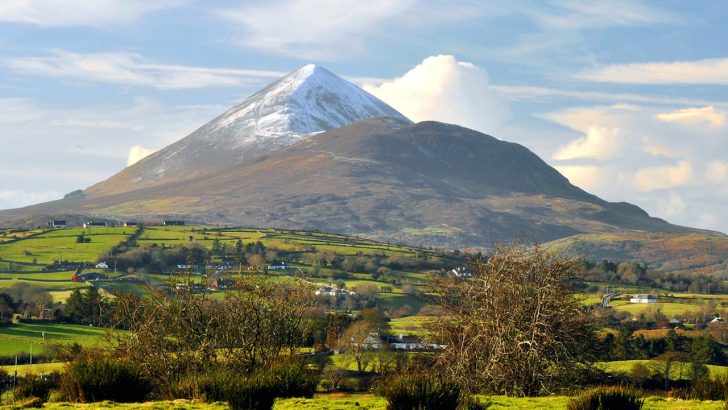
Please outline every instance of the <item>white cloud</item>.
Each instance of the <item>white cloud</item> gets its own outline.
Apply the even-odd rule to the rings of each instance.
[[[658,207],[660,214],[673,218],[681,215],[686,208],[686,204],[684,200],[677,192],[671,191],[666,199],[661,200],[658,204]]]
[[[128,104],[101,105],[73,108],[61,108],[42,105],[31,100],[18,98],[0,99],[0,113],[11,112],[25,119],[20,122],[10,116],[0,115],[0,144],[3,148],[0,176],[3,191],[14,192],[13,206],[27,205],[21,192],[40,195],[45,192],[64,193],[89,186],[106,178],[124,168],[129,158],[129,147],[136,145],[153,149],[159,149],[185,136],[228,107],[218,106],[169,106],[148,98],[137,98]]]
[[[713,128],[722,128],[725,123],[726,117],[725,113],[717,111],[713,106],[705,106],[707,107],[695,108],[687,108],[667,113],[660,113],[656,115],[658,119],[665,122],[692,125],[705,126]]]
[[[133,145],[129,150],[127,162],[127,167],[134,164],[145,157],[155,152],[156,150],[143,147],[139,145]]]
[[[8,209],[17,208],[38,203],[62,198],[63,194],[59,192],[52,191],[38,192],[30,192],[23,190],[5,190],[0,192],[0,209]]]
[[[45,26],[80,26],[103,27],[125,23],[135,20],[149,13],[176,6],[183,2],[179,0],[91,0],[5,0],[0,3],[0,21]]]
[[[619,137],[620,132],[619,128],[614,128],[610,129],[603,127],[595,126],[591,126],[586,135],[558,148],[553,158],[557,160],[564,160],[580,158],[607,159],[612,157],[620,148],[621,143]]]
[[[216,86],[247,86],[260,83],[262,79],[277,78],[287,73],[275,71],[198,67],[154,63],[136,53],[116,52],[81,54],[63,50],[54,50],[50,55],[42,57],[22,57],[6,59],[4,64],[18,73],[68,79],[77,81],[107,83],[152,87],[162,89],[186,89]]]
[[[606,182],[608,172],[601,167],[590,165],[566,165],[558,166],[558,165],[554,167],[568,179],[572,184],[588,191],[598,189]]]
[[[440,55],[427,58],[402,76],[375,86],[365,84],[364,89],[386,102],[406,116],[414,121],[435,120],[459,125],[484,132],[494,132],[509,116],[508,104],[489,88],[489,79],[486,71],[470,63],[457,61],[452,55]]]
[[[550,7],[543,8],[531,7],[525,13],[530,16],[536,22],[550,29],[559,29],[563,30],[576,29],[590,29],[615,26],[641,26],[659,23],[676,23],[679,19],[672,14],[640,3],[636,1],[613,0],[609,2],[587,2],[575,0],[559,0],[550,2]]]
[[[218,10],[217,15],[245,29],[238,44],[272,53],[297,56],[304,56],[309,59],[334,59],[341,55],[362,49],[367,38],[378,32],[384,23],[402,13],[415,4],[417,0],[374,0],[363,2],[351,2],[335,0],[323,0],[315,2],[300,0],[284,0],[275,2],[261,2],[230,9]]]
[[[706,181],[716,184],[722,183],[728,180],[728,162],[715,160],[709,163],[705,175]]]
[[[577,75],[578,78],[594,81],[617,83],[638,84],[705,84],[728,85],[728,58],[708,59],[692,61],[635,63],[610,65],[585,71]]]
[[[671,188],[685,185],[691,182],[693,170],[690,164],[684,160],[673,166],[651,167],[641,169],[636,172],[633,178],[633,183],[637,190],[642,191],[650,191]]]

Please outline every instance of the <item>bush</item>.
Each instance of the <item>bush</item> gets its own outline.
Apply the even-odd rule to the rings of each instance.
[[[314,371],[308,370],[301,364],[292,364],[282,363],[273,367],[270,371],[269,376],[277,389],[277,397],[283,398],[300,397],[312,398],[319,383],[320,378],[320,374]]]
[[[226,401],[232,410],[268,410],[272,409],[276,396],[277,390],[270,377],[260,374],[244,376],[225,371],[215,371],[202,376],[198,381],[198,387],[201,395],[207,402]]]
[[[448,409],[455,410],[463,403],[461,386],[455,382],[449,381],[433,375],[419,373],[388,377],[377,385],[377,393],[385,398],[388,402],[387,409],[392,410],[413,410]]]
[[[38,399],[32,401],[40,405],[49,399],[51,389],[54,387],[52,381],[35,375],[27,375],[27,376],[19,380],[19,384],[13,391],[15,400],[20,401],[30,399]]]
[[[703,377],[692,379],[687,398],[695,400],[723,400],[728,399],[728,375],[722,375],[716,378],[712,379],[708,377]]]
[[[71,363],[61,378],[61,390],[67,400],[81,402],[94,402],[108,400],[118,402],[143,402],[152,389],[151,383],[141,377],[139,369],[131,363],[107,357],[87,356],[81,356]]]
[[[303,397],[312,397],[318,384],[319,378],[318,373],[307,370],[301,365],[280,364],[267,371],[263,370],[249,375],[243,375],[227,370],[221,370],[209,372],[198,379],[199,396],[208,402],[219,401],[227,401],[232,410],[241,409],[271,409],[276,398]]]
[[[602,387],[590,390],[583,394],[570,400],[567,406],[567,410],[611,410],[615,409],[624,410],[638,410],[642,408],[644,403],[644,399],[640,398],[636,391],[632,389],[621,387]]]

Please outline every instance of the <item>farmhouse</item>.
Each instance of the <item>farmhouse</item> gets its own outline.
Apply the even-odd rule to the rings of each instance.
[[[77,275],[75,274],[71,276],[71,281],[76,282],[83,282],[93,280],[103,280],[107,279],[107,275],[100,273],[89,273],[85,274]]]
[[[67,224],[65,220],[50,220],[48,224],[49,227],[55,229],[63,229],[67,227]]]
[[[125,221],[123,224],[124,227],[136,227],[140,224],[137,222]]]
[[[461,278],[472,277],[472,272],[468,269],[464,267],[459,267],[454,269],[449,272],[453,276]]]
[[[331,286],[326,286],[316,290],[315,293],[317,296],[321,295],[326,296],[341,297],[345,297],[349,295],[355,295],[357,292],[350,291],[343,289],[339,289],[335,287]]]
[[[179,220],[165,220],[163,223],[164,226],[183,226],[185,225],[185,221]]]
[[[95,268],[100,269],[108,269],[108,264],[105,262],[101,262],[97,264],[96,263]]]
[[[288,267],[285,262],[272,262],[271,264],[267,265],[267,269],[270,270],[286,270]]]
[[[636,295],[629,299],[631,304],[650,303],[656,303],[656,297],[653,295]]]
[[[398,337],[388,337],[386,341],[392,349],[399,350],[438,350],[443,348],[443,346],[438,344],[432,343],[427,343],[423,341],[420,337],[416,336],[406,336],[400,333]]]
[[[83,224],[83,228],[102,227],[107,227],[108,225],[108,223],[106,222],[92,221],[90,222],[86,222]]]

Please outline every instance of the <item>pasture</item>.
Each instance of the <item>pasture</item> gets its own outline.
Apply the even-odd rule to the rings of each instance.
[[[102,342],[106,333],[106,329],[80,325],[39,322],[31,323],[12,324],[0,326],[0,355],[7,356],[23,353],[30,353],[31,345],[34,354],[45,352],[45,347],[54,344],[69,344],[75,342],[83,346],[93,346]]]
[[[8,262],[39,264],[50,264],[58,260],[66,260],[72,262],[96,261],[101,255],[120,243],[126,241],[130,235],[136,231],[132,228],[122,227],[110,227],[108,228],[92,228],[88,229],[78,228],[52,230],[14,242],[0,243],[0,257],[3,261]],[[86,243],[78,243],[77,239],[80,234],[91,241]]]

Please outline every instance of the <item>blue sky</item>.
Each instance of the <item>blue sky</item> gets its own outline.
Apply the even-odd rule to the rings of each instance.
[[[317,63],[365,88],[415,120],[432,119],[460,124],[530,148],[577,185],[608,200],[633,202],[653,214],[675,223],[728,232],[728,219],[724,211],[728,198],[728,37],[728,7],[721,1],[470,1],[251,1],[241,2],[178,0],[0,0],[0,209],[57,198],[110,176],[140,156],[174,142],[264,85],[308,62]]]

